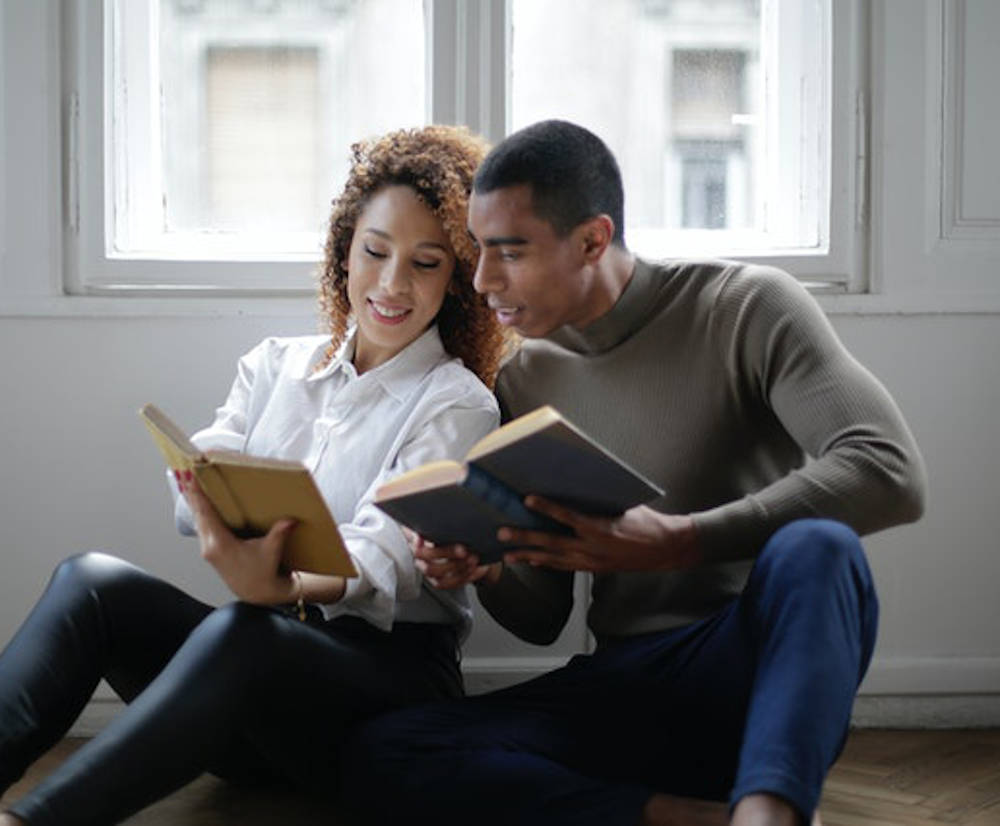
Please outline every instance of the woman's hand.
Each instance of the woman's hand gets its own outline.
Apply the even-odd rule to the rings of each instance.
[[[245,602],[264,605],[292,603],[297,597],[295,584],[290,575],[280,572],[280,564],[284,543],[295,526],[294,520],[280,520],[262,537],[244,540],[234,535],[222,519],[191,474],[188,472],[177,476],[178,483],[192,510],[201,546],[201,557],[212,565],[234,595]]]
[[[428,582],[435,587],[443,589],[450,589],[481,581],[487,584],[496,583],[502,571],[502,563],[495,563],[488,565],[480,565],[478,557],[463,545],[437,546],[410,532],[406,533],[414,554],[416,565]]]
[[[522,562],[559,569],[596,572],[668,570],[693,566],[700,559],[693,520],[688,516],[663,514],[646,506],[637,506],[614,518],[586,516],[537,496],[530,496],[525,499],[526,506],[574,528],[575,536],[565,536],[544,532],[502,527],[497,538],[526,548],[505,554],[504,562]]]

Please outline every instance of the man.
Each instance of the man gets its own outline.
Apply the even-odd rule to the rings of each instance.
[[[549,120],[514,134],[494,148],[476,175],[468,226],[481,251],[474,283],[503,321],[527,339],[499,376],[497,390],[505,420],[549,403],[666,491],[663,497],[614,519],[593,518],[529,496],[527,504],[574,527],[572,538],[504,528],[500,535],[524,548],[492,566],[479,566],[474,548],[417,546],[416,555],[428,581],[441,588],[476,582],[481,602],[499,622],[526,640],[542,644],[554,641],[570,614],[574,571],[595,572],[588,621],[598,643],[596,651],[526,684],[463,701],[414,709],[376,720],[359,735],[356,785],[371,787],[364,806],[379,820],[485,824],[808,823],[814,815],[825,775],[843,745],[855,693],[873,652],[878,605],[858,535],[919,517],[926,479],[918,449],[889,394],[842,346],[814,299],[781,270],[720,261],[644,262],[624,246],[622,186],[616,161],[598,137],[572,124]]]

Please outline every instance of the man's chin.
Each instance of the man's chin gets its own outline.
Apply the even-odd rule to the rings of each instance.
[[[515,332],[523,338],[544,338],[556,331],[557,327],[528,324],[524,326],[517,326],[511,327]]]
[[[512,311],[496,311],[496,317],[502,326],[512,330],[524,338],[543,338],[558,328],[530,313],[527,309],[522,307]]]

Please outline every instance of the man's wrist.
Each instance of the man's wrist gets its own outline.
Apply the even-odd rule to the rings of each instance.
[[[685,515],[675,517],[675,523],[672,528],[674,550],[674,559],[678,568],[690,568],[699,565],[703,560],[698,537],[698,532],[693,517]]]

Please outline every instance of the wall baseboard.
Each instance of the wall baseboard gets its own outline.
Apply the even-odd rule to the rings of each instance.
[[[891,695],[858,695],[852,713],[852,726],[858,728],[917,729],[959,729],[1000,728],[1000,693],[991,694]]]
[[[861,728],[1000,728],[1000,658],[891,658],[883,661],[876,660],[861,688],[853,710],[852,725]],[[468,694],[480,694],[532,679],[564,664],[566,657],[469,657],[462,662]],[[104,727],[123,706],[106,685],[102,684],[70,732],[70,736],[92,736]]]
[[[1000,692],[1000,657],[902,657],[889,656],[875,658],[860,688],[860,695],[937,695],[944,694],[987,695]]]

